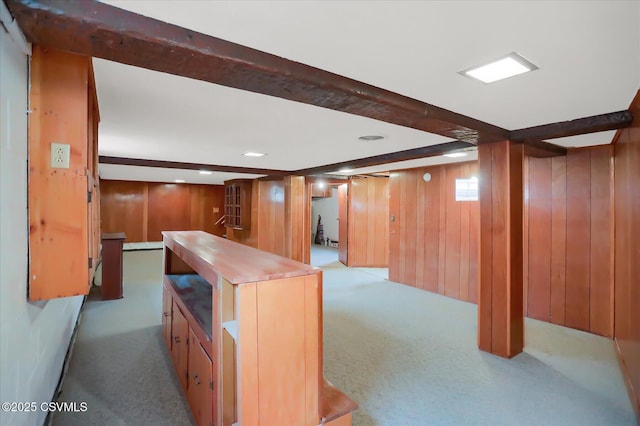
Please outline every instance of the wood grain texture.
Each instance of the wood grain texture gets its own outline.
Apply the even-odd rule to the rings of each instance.
[[[527,307],[526,311],[528,317],[548,322],[550,315],[551,291],[551,259],[550,255],[552,247],[552,210],[551,201],[552,172],[552,158],[529,158],[529,181],[536,183],[528,187],[529,192],[528,203],[529,210],[528,224],[529,228],[528,239],[525,243],[528,247],[528,263]]]
[[[624,377],[637,418],[640,419],[640,326],[640,274],[640,239],[635,236],[640,235],[640,90],[630,107],[635,117],[631,127],[617,133],[614,146],[615,152],[615,209],[615,338]]]
[[[127,236],[126,242],[136,242],[159,241],[154,235],[162,230],[200,230],[220,236],[226,234],[223,224],[214,225],[224,212],[224,187],[220,185],[166,184],[132,181],[102,180],[100,201],[103,232],[124,232]],[[186,207],[185,211],[167,216],[166,210],[173,210],[173,207],[167,207],[166,203],[175,202],[174,198],[178,200]],[[162,196],[168,192],[167,188],[171,189],[170,196],[164,201]],[[152,226],[152,234],[148,233],[150,222]]]
[[[478,342],[481,349],[497,355],[510,358],[521,352],[524,346],[522,249],[523,245],[522,226],[523,185],[522,176],[524,153],[523,146],[507,141],[479,146],[480,180],[480,247],[481,269],[478,313],[479,317],[478,330]]]
[[[215,271],[234,285],[244,283],[261,281],[314,274],[318,273],[320,269],[263,251],[200,231],[163,231],[164,241],[166,247],[176,254],[209,282],[217,282],[217,278],[212,280],[204,274],[208,271]]]
[[[611,148],[607,146],[592,147],[570,150],[566,157],[556,157],[552,159],[529,158],[527,162],[530,171],[526,185],[530,192],[525,208],[530,221],[528,237],[524,244],[529,248],[527,281],[528,295],[527,302],[528,316],[610,337],[613,333],[612,306],[612,258],[613,254],[612,237],[612,183]],[[551,267],[547,278],[547,265]]]
[[[310,424],[306,416],[306,391],[305,356],[317,355],[317,350],[309,354],[305,354],[305,321],[299,321],[305,318],[305,295],[304,276],[297,282],[290,280],[275,280],[259,283],[257,287],[257,322],[258,326],[257,343],[259,348],[258,355],[258,398],[258,408],[262,424],[303,425],[316,425],[318,420],[318,399],[310,412],[317,413]],[[317,376],[313,376],[313,381],[317,390]],[[287,386],[282,386],[283,379],[287,381]],[[284,411],[281,407],[288,407]]]
[[[348,222],[349,218],[348,207],[348,201],[349,183],[338,186],[338,193],[339,237],[340,244],[339,245],[339,261],[346,265],[348,264],[349,229]]]
[[[389,265],[389,272],[391,280],[475,303],[477,298],[479,210],[477,201],[455,201],[455,180],[459,178],[469,178],[478,174],[478,162],[472,162],[407,170],[395,171],[390,176],[390,215],[396,219],[390,223],[390,237],[393,242],[390,250]],[[423,178],[424,173],[430,173],[430,182],[425,182]]]
[[[551,222],[551,273],[550,292],[551,296],[550,307],[550,322],[564,326],[565,322],[566,290],[565,291],[566,274],[566,208],[567,204],[566,191],[566,157],[557,157],[552,159],[552,163],[551,178],[552,182],[551,193],[552,215]],[[528,186],[531,187],[533,183],[529,181]]]
[[[257,305],[258,307],[257,284],[253,283],[243,285],[238,288],[238,297],[236,301],[236,307],[238,326],[238,339],[239,343],[236,357],[238,382],[237,393],[237,422],[243,424],[260,425],[260,395],[258,391],[259,387],[258,319]],[[224,416],[223,425],[229,425],[228,420],[234,416]],[[227,360],[224,364],[226,369],[229,364]],[[225,412],[231,411],[227,409]]]
[[[311,242],[310,235],[306,226],[310,219],[310,199],[307,194],[307,185],[303,176],[289,176],[284,179],[284,256],[297,261],[304,262],[310,260],[310,252]]]
[[[189,328],[188,323],[174,298],[173,304],[172,331],[172,339],[173,339],[171,352],[174,365],[175,366],[179,381],[182,386],[183,390],[187,391],[188,381],[187,371],[188,367],[188,346]]]
[[[389,178],[368,177],[351,179],[348,197],[348,246],[347,265],[363,267],[388,267],[389,221]]]
[[[35,45],[31,59],[30,92],[29,139],[29,290],[30,301],[88,294],[90,282],[89,257],[95,258],[98,239],[94,229],[88,229],[92,216],[88,204],[88,191],[95,177],[89,167],[88,150],[95,141],[88,129],[95,130],[94,123],[88,124],[90,99],[89,88],[90,58],[45,48]],[[50,154],[52,141],[70,145],[70,165],[68,169],[50,168]],[[88,249],[92,235],[92,249]]]

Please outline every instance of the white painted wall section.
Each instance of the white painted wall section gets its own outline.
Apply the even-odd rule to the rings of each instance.
[[[35,402],[39,408],[41,403],[51,401],[57,385],[74,326],[82,304],[82,297],[62,298],[44,302],[29,302],[27,298],[28,250],[29,227],[27,206],[28,98],[28,58],[25,47],[13,39],[19,31],[15,23],[7,22],[7,15],[3,13],[0,31],[0,250],[0,402]],[[0,424],[14,426],[43,424],[47,414],[39,409],[34,412],[15,412],[0,410]],[[4,27],[15,26],[11,36]]]

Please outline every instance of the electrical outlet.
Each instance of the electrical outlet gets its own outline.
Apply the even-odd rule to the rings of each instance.
[[[68,169],[70,166],[70,144],[51,143],[51,155],[50,164],[51,168],[59,168]]]

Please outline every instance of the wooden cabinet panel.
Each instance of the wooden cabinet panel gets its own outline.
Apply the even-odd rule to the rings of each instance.
[[[174,300],[173,305],[172,323],[171,326],[172,343],[171,352],[173,361],[182,387],[186,390],[188,387],[188,350],[189,328],[187,321]]]
[[[31,76],[29,138],[29,211],[30,231],[29,300],[39,300],[87,294],[98,255],[99,233],[98,213],[94,204],[89,205],[89,193],[97,191],[97,170],[95,163],[97,136],[97,105],[93,101],[94,91],[90,58],[34,45],[31,63]],[[70,157],[69,168],[52,168],[50,164],[52,142],[70,145]]]
[[[187,397],[191,407],[197,426],[211,426],[213,423],[213,405],[214,397],[213,393],[212,362],[192,329],[190,329],[188,360],[188,372],[189,380]]]
[[[162,322],[163,336],[166,344],[170,352],[172,348],[172,308],[173,304],[172,299],[170,295],[167,290],[163,286],[162,303],[163,308],[162,317]]]
[[[236,179],[236,180],[225,181],[225,226],[237,230],[249,229],[251,225],[251,204],[252,196],[251,192],[253,183],[250,179]]]
[[[181,362],[183,356],[178,349],[181,339],[174,338],[191,326],[188,353],[188,375],[187,395],[198,425],[208,425],[207,416],[211,413],[214,424],[229,426],[235,423],[249,425],[299,425],[316,426],[325,418],[333,419],[342,417],[346,420],[339,424],[350,424],[348,414],[358,406],[345,396],[341,397],[337,407],[334,399],[324,400],[322,368],[322,277],[316,268],[200,232],[164,232],[166,259],[178,256],[194,268],[188,276],[175,275],[174,262],[165,262],[163,285],[174,296],[172,355],[180,376],[184,377]],[[196,282],[212,283],[211,311],[196,315],[187,295],[193,293]],[[206,342],[197,329],[211,315],[210,341]],[[212,379],[212,389],[202,389],[203,377]],[[179,310],[184,304],[186,312]],[[206,404],[213,401],[211,408]]]

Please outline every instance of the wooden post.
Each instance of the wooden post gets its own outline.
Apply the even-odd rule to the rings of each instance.
[[[523,145],[508,141],[479,145],[480,187],[480,282],[478,312],[478,342],[480,349],[504,357],[510,358],[522,352],[524,343],[523,292],[523,164],[524,154]]]
[[[311,235],[310,214],[307,207],[310,203],[307,198],[305,178],[302,176],[286,176],[284,179],[285,203],[285,251],[284,256],[297,261],[305,263],[310,263],[310,253]]]

